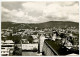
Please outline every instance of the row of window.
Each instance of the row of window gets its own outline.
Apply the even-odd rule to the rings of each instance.
[[[1,53],[9,53],[9,51],[1,51]]]
[[[3,45],[0,47],[14,47],[11,45]]]

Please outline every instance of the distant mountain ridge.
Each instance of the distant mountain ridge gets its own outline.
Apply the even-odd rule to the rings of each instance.
[[[34,27],[42,28],[46,28],[59,27],[64,28],[62,27],[68,26],[66,27],[75,26],[77,28],[79,28],[79,23],[75,22],[67,21],[48,21],[50,22],[37,23],[29,23],[31,24],[27,23],[21,23],[9,22],[1,22],[1,27],[2,29],[6,29],[11,27],[15,27],[20,29],[21,28],[26,28],[24,29],[29,28],[36,28]]]

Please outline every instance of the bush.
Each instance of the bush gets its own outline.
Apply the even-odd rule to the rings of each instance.
[[[33,48],[33,52],[37,52],[37,48]]]

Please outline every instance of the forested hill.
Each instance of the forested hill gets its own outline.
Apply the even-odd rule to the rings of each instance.
[[[12,28],[10,27],[23,28],[36,28],[34,27],[42,28],[46,28],[59,27],[64,28],[65,26],[69,27],[72,26],[76,26],[74,27],[79,28],[79,23],[75,22],[65,21],[48,21],[50,22],[38,23],[29,23],[31,24],[27,23],[21,23],[9,22],[1,22],[1,28],[3,29]]]

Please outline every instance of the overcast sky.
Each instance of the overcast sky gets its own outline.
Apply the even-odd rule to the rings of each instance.
[[[75,1],[76,2],[70,1],[69,1],[61,2],[63,1],[57,2],[58,1],[54,2],[48,2],[50,1],[46,2],[35,1],[33,2],[2,2],[2,12],[1,10],[2,14],[1,17],[2,17],[1,21],[10,21],[20,23],[38,23],[50,21],[68,21],[79,22],[79,3]]]

